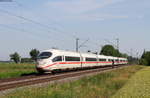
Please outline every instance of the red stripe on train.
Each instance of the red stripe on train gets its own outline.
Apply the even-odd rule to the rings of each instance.
[[[61,64],[79,64],[83,63],[81,64],[92,63],[113,63],[111,62],[57,62],[59,63],[54,63],[50,65],[44,66],[43,68],[49,67],[54,65]],[[113,62],[116,63],[128,63],[126,62]]]

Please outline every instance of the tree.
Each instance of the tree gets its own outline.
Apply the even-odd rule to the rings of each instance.
[[[145,57],[145,53],[146,55],[145,49],[141,57],[143,60]]]
[[[105,45],[104,47],[103,45],[101,52],[100,53],[101,55],[112,56],[117,56],[119,51],[118,51],[111,45]]]
[[[123,53],[121,57],[127,58],[128,56],[128,54],[124,53]]]
[[[148,65],[148,61],[146,59],[142,59],[142,57],[139,61],[139,64],[144,65]]]
[[[39,50],[35,49],[32,49],[30,52],[31,59],[36,61],[37,59],[38,54],[40,53]]]
[[[144,52],[146,51],[144,51],[140,60],[140,64],[147,65],[149,65],[150,67],[150,51]]]
[[[139,62],[138,58],[130,56],[127,57],[129,64],[139,64]]]
[[[106,45],[104,46],[103,46],[101,51],[100,54],[103,55],[109,56],[122,57],[126,57],[127,59],[128,55],[126,54],[120,53],[118,49],[116,49],[111,45]]]
[[[15,53],[10,55],[10,59],[14,61],[15,63],[19,63],[21,58],[17,52],[15,52]]]

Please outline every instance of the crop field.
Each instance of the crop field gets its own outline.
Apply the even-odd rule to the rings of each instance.
[[[0,79],[4,78],[17,77],[22,76],[27,74],[36,73],[35,67],[34,64],[23,63],[19,64],[11,63],[0,63]]]
[[[150,98],[150,67],[146,67],[148,68],[145,68],[135,74],[124,87],[119,90],[113,97],[114,98]]]
[[[41,87],[27,88],[15,90],[15,91],[4,96],[2,97],[7,98],[109,98],[112,96],[120,89],[125,85],[132,75],[133,75],[140,70],[146,67],[147,66],[141,66],[138,65],[134,66],[130,66],[123,68],[107,72],[103,73],[93,76],[88,76],[75,81],[70,82],[66,83],[61,83],[50,84],[47,86]]]

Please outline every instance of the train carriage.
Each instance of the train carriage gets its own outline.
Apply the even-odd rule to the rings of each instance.
[[[99,55],[94,54],[90,53],[84,53],[76,52],[66,51],[60,50],[53,49],[49,50],[46,50],[41,52],[38,57],[36,67],[39,72],[45,72],[50,71],[50,72],[54,70],[66,70],[78,68],[83,68],[104,66],[109,66],[121,64],[127,64],[127,59],[125,58],[121,58],[109,56]]]
[[[105,57],[107,56],[102,55],[98,55],[98,66],[104,66],[108,65],[108,58]]]
[[[89,53],[81,53],[82,59],[82,67],[90,67],[97,66],[97,56],[95,54]]]

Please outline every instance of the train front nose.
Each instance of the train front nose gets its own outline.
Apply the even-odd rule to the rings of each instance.
[[[52,63],[50,59],[48,60],[38,60],[36,66],[37,71],[40,72],[46,72],[51,71],[51,68],[47,65],[50,65]]]
[[[41,52],[37,58],[38,58],[36,64],[37,62],[36,67],[36,69],[39,71],[49,71],[47,70],[51,68],[47,67],[51,62],[51,59],[52,53],[47,51],[43,51],[45,52]]]
[[[37,60],[36,65],[36,67],[37,71],[41,72],[44,71],[44,66],[46,66],[47,62],[44,60]]]

